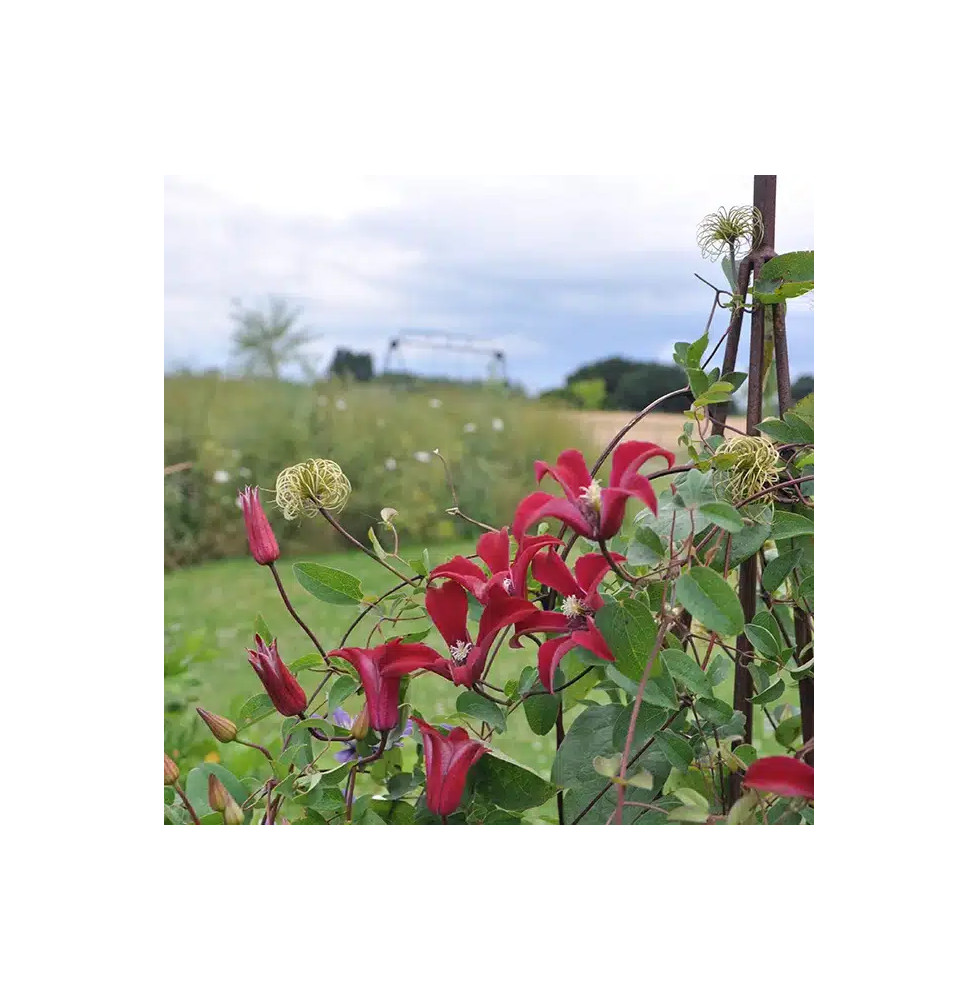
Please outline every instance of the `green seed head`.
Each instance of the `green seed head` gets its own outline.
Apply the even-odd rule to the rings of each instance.
[[[759,245],[763,234],[763,225],[760,210],[751,206],[735,206],[728,210],[722,207],[716,212],[709,215],[701,222],[697,232],[697,242],[705,259],[716,260],[725,254],[732,254],[736,257],[743,248],[754,249]]]
[[[291,520],[302,514],[313,517],[322,509],[338,512],[343,509],[351,493],[350,483],[337,463],[323,459],[312,459],[283,470],[277,478],[275,502],[287,520]]]
[[[714,474],[714,482],[718,497],[733,503],[741,502],[777,482],[779,456],[777,451],[767,439],[760,437],[739,435],[725,443],[717,449],[716,456],[733,456],[733,463],[723,468],[717,468]]]

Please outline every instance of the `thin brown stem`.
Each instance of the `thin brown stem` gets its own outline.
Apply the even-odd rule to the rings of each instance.
[[[185,793],[178,783],[174,783],[173,787],[176,793],[179,795],[191,818],[195,824],[200,825],[200,821],[199,818]]]
[[[332,514],[323,507],[317,507],[320,512],[336,531],[375,562],[384,567],[400,579],[406,583],[412,583],[411,578],[406,577],[402,573],[379,557],[372,549],[367,547],[346,530]]]

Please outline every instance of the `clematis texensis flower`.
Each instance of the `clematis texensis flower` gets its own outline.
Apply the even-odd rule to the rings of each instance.
[[[399,714],[399,694],[401,678],[415,670],[426,669],[444,673],[440,665],[444,658],[435,650],[422,643],[406,643],[397,638],[387,643],[369,649],[354,647],[346,647],[332,651],[327,655],[345,659],[352,665],[359,675],[364,690],[371,727],[380,732],[386,732],[397,725]]]
[[[476,563],[459,555],[433,569],[428,579],[447,578],[453,580],[471,593],[482,604],[486,603],[490,589],[499,585],[507,595],[525,598],[527,573],[532,556],[543,547],[559,545],[561,541],[552,535],[523,536],[515,556],[510,562],[510,537],[507,527],[481,535],[476,545],[476,553],[488,568],[488,574]]]
[[[613,451],[609,486],[603,489],[597,480],[593,480],[581,453],[573,449],[562,452],[554,466],[537,460],[535,467],[537,482],[549,474],[562,486],[566,498],[555,497],[545,492],[535,492],[524,498],[517,507],[513,520],[513,533],[521,540],[531,525],[546,517],[555,517],[580,535],[595,540],[606,540],[617,534],[621,527],[628,498],[635,497],[643,501],[653,512],[657,511],[656,495],[647,478],[639,473],[639,468],[652,458],[662,456],[672,466],[675,460],[674,454],[653,443],[630,441],[621,444]]]
[[[449,657],[426,667],[452,680],[457,685],[471,687],[481,679],[490,647],[500,630],[519,621],[536,610],[533,604],[521,598],[507,596],[501,588],[490,588],[480,621],[477,639],[473,642],[467,626],[468,600],[462,587],[453,580],[448,580],[440,587],[428,587],[424,602],[432,621],[449,648]]]
[[[563,634],[543,642],[538,651],[538,671],[541,683],[552,694],[554,675],[561,658],[575,646],[581,646],[603,660],[614,660],[613,655],[594,623],[594,615],[604,604],[598,590],[599,584],[611,567],[602,553],[589,553],[578,558],[572,574],[562,558],[554,551],[537,554],[533,560],[533,573],[537,579],[564,597],[559,611],[536,611],[518,622],[511,646],[519,646],[520,636],[535,632],[554,632]],[[611,557],[617,562],[624,561],[624,556],[611,552]]]
[[[435,814],[446,817],[457,809],[461,800],[470,768],[488,751],[488,747],[479,741],[471,739],[463,727],[455,727],[446,735],[413,715],[412,720],[417,723],[421,731],[424,748],[426,779],[426,799],[428,807]]]

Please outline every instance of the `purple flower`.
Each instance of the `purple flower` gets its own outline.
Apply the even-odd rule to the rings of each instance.
[[[348,741],[344,739],[345,747],[334,754],[334,759],[341,763],[361,759],[356,750],[356,740],[351,737]],[[396,736],[393,740],[389,740],[386,745],[386,749],[402,747],[404,743],[404,738],[412,735],[414,730],[413,723],[409,719],[405,726]],[[346,711],[338,707],[333,713],[332,717],[334,722],[343,728],[349,729],[354,722]],[[370,748],[371,755],[377,752],[380,746],[379,742]]]

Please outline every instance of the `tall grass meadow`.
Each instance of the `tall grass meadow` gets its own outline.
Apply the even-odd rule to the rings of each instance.
[[[450,463],[461,509],[472,518],[497,526],[508,523],[535,459],[573,445],[578,435],[569,415],[514,394],[499,384],[456,386],[449,385],[402,387],[386,383],[354,383],[333,379],[307,385],[268,379],[233,379],[217,374],[179,374],[165,378],[165,466],[192,464],[164,476],[165,567],[169,568],[248,553],[236,496],[240,487],[258,485],[269,499],[281,468],[316,456],[337,461],[352,484],[352,494],[341,517],[346,528],[363,541],[385,506],[398,508],[397,530],[404,542],[438,543],[478,535],[478,529],[444,513],[455,504],[435,449]],[[275,528],[285,555],[301,555],[345,546],[334,532],[276,518]]]

